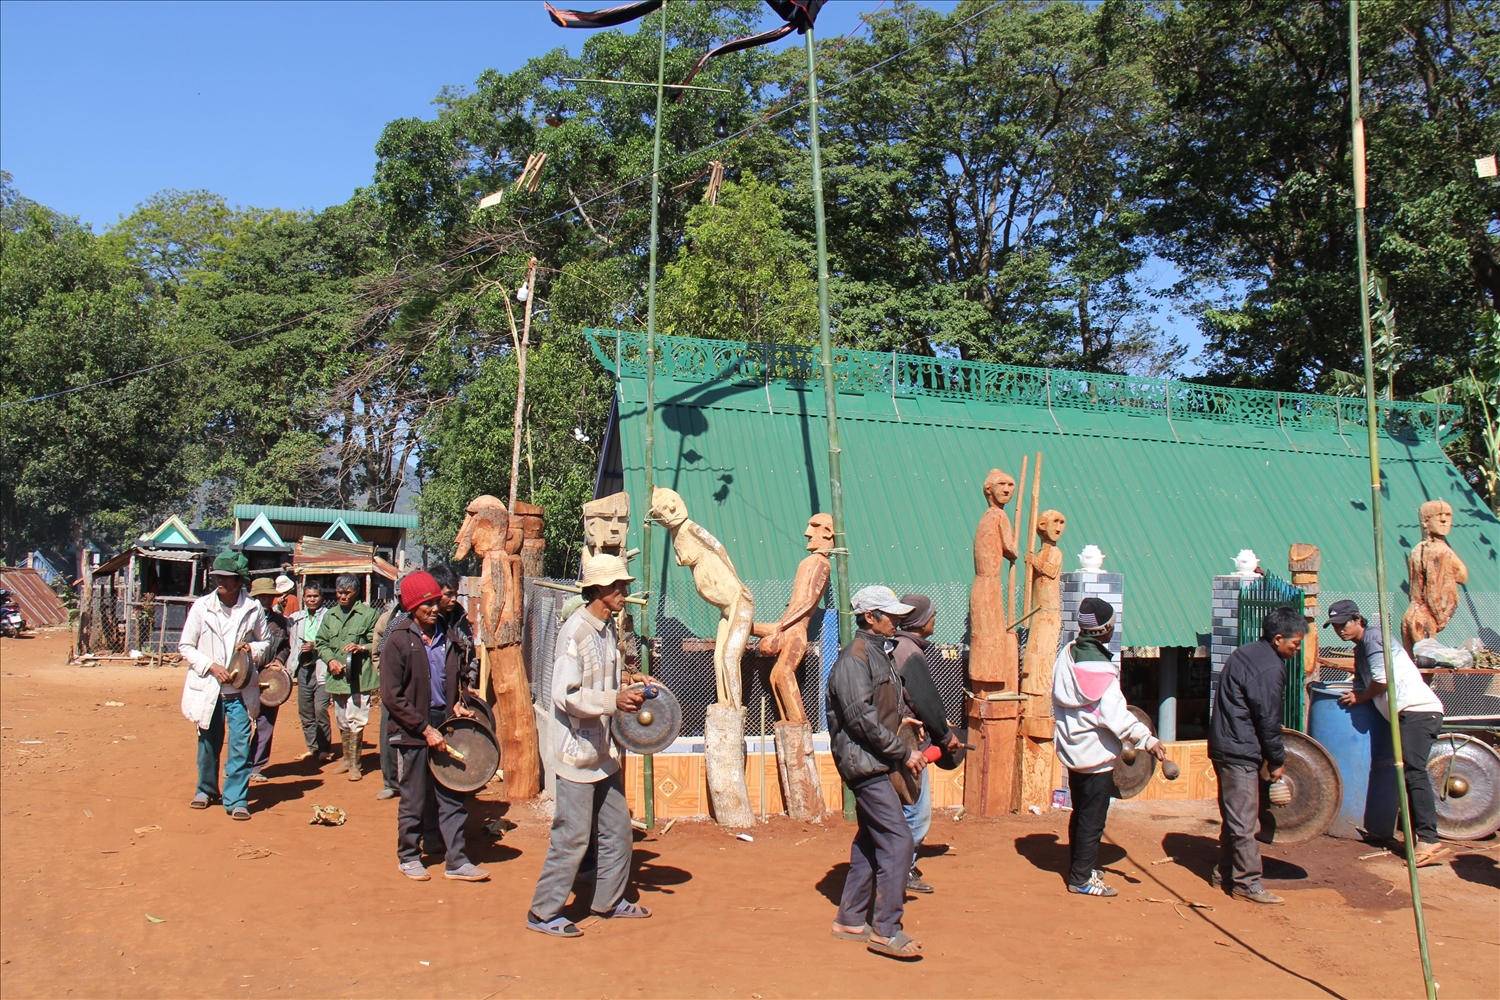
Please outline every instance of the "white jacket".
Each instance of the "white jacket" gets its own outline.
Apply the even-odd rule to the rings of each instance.
[[[191,606],[182,630],[179,651],[189,664],[181,704],[182,713],[201,730],[208,728],[221,693],[240,694],[251,717],[259,716],[258,668],[269,651],[270,637],[262,607],[242,590],[238,602],[231,608],[225,608],[215,590],[199,598]],[[214,679],[209,669],[213,663],[228,666],[237,644],[248,641],[251,651],[251,673],[244,687],[240,689]]]
[[[1053,695],[1054,745],[1060,759],[1069,770],[1085,773],[1100,773],[1111,769],[1126,739],[1139,748],[1149,751],[1159,742],[1140,721],[1129,712],[1119,681],[1119,666],[1109,661],[1074,663],[1075,642],[1070,642],[1058,655],[1054,665]]]

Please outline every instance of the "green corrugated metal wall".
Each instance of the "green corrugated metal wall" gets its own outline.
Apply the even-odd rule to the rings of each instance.
[[[1178,414],[1056,408],[868,391],[838,394],[851,574],[855,586],[876,581],[916,589],[971,581],[973,530],[985,506],[981,485],[990,467],[1019,476],[1022,455],[1044,452],[1041,503],[1067,515],[1064,569],[1077,569],[1076,552],[1093,543],[1107,554],[1105,570],[1126,574],[1126,641],[1131,645],[1193,646],[1209,631],[1211,576],[1230,572],[1238,549],[1253,548],[1271,572],[1284,572],[1287,549],[1294,542],[1316,543],[1323,553],[1324,591],[1374,591],[1365,430],[1312,430],[1248,425]],[[789,579],[804,552],[801,534],[810,513],[827,509],[827,444],[821,383],[658,377],[657,481],[682,493],[692,517],[720,538],[746,581]],[[1416,508],[1427,499],[1444,498],[1455,506],[1453,546],[1470,568],[1469,590],[1500,592],[1500,526],[1432,439],[1382,437],[1388,571],[1394,591],[1405,579],[1405,557],[1420,534]],[[644,381],[627,367],[620,384],[619,429],[624,478],[637,524],[644,509]],[[683,582],[659,540],[654,562],[674,590]],[[599,352],[613,355],[613,338]]]

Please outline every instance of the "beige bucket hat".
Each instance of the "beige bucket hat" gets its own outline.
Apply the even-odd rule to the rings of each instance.
[[[579,582],[580,587],[603,586],[618,582],[632,582],[635,578],[629,574],[624,558],[609,554],[599,554],[583,559],[583,575]]]

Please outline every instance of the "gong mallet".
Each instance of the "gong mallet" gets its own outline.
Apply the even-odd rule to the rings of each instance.
[[[1160,761],[1161,772],[1168,781],[1176,781],[1180,776],[1180,767],[1174,762],[1165,758]],[[1120,758],[1127,766],[1135,764],[1139,751],[1132,745],[1127,744],[1120,753]]]

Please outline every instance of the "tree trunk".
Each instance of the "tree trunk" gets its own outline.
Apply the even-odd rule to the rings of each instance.
[[[800,723],[779,722],[774,725],[775,748],[784,804],[789,818],[800,822],[820,822],[824,806],[814,753],[811,726],[809,722]]]
[[[537,730],[520,644],[513,644],[489,650],[487,658],[491,667],[491,678],[495,696],[496,734],[500,742],[507,798],[512,801],[534,798],[540,792],[541,772]]]
[[[705,768],[714,818],[722,826],[736,828],[752,826],[754,821],[746,784],[744,739],[746,712],[745,707],[713,703],[707,707],[704,732],[705,748]]]

